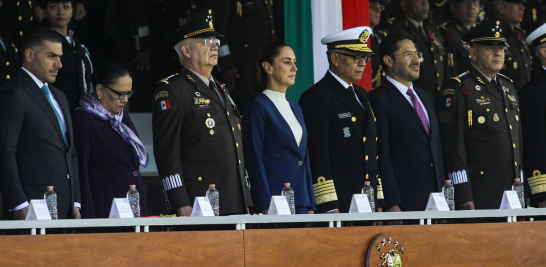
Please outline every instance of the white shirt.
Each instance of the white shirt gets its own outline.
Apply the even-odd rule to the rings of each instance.
[[[298,147],[300,147],[301,139],[302,139],[303,131],[302,127],[299,121],[295,115],[284,93],[273,91],[269,89],[265,89],[263,93],[270,99],[288,124],[293,134]]]
[[[67,129],[63,111],[60,105],[57,101],[55,97],[51,92],[48,87],[49,94],[54,107],[62,121],[65,137],[66,135],[66,129]],[[38,78],[23,67],[22,70],[23,70],[28,73],[40,89],[40,92],[43,93],[41,89],[44,85],[49,85],[46,83],[41,82]],[[30,206],[29,205],[28,201],[25,201],[25,202],[11,209],[8,210],[11,211],[15,211],[20,210],[28,206]],[[81,204],[77,202],[74,202],[74,207],[76,207],[81,208]]]
[[[349,86],[353,86],[351,82],[351,84],[348,84],[343,80],[335,74],[330,70],[328,70],[333,77],[337,79],[345,89],[348,89]],[[360,101],[359,97],[357,95],[355,90],[354,92],[354,86],[353,88],[353,92],[359,104],[365,109],[363,105]]]
[[[415,108],[412,102],[411,97],[407,94],[408,88],[399,82],[395,80],[388,76],[387,75],[387,80],[393,84],[401,93],[406,99],[410,104],[411,106]],[[430,127],[430,122],[428,113],[426,108],[416,92],[415,91],[412,83],[409,88],[411,88],[414,92],[414,94],[421,105],[423,109],[426,116],[428,122]]]

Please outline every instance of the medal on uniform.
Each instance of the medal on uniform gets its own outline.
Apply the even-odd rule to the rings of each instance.
[[[497,113],[495,113],[493,117],[493,120],[497,122],[500,120],[500,119]]]
[[[201,96],[200,92],[195,92],[195,94],[198,98],[199,97]]]
[[[475,88],[478,92],[479,91],[481,90],[481,87],[478,85],[476,85]]]
[[[482,124],[485,122],[485,117],[484,116],[480,116],[478,119],[478,121],[481,125]]]
[[[209,132],[210,135],[214,135],[214,130],[212,129],[215,125],[215,123],[214,119],[210,118],[207,118],[205,122],[207,127],[211,130]]]
[[[344,137],[347,138],[351,136],[350,129],[349,127],[344,127],[346,128],[343,128]]]
[[[518,115],[515,115],[516,122],[517,121],[519,121],[519,119]]]

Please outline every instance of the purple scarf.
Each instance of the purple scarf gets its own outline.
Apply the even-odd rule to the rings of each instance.
[[[136,162],[141,164],[146,169],[149,160],[148,153],[136,134],[126,125],[121,122],[122,121],[124,112],[122,108],[118,114],[113,115],[103,107],[100,103],[91,93],[87,93],[84,98],[80,100],[81,109],[103,120],[109,120],[111,125],[114,130],[118,133],[133,147],[133,151],[135,155]]]

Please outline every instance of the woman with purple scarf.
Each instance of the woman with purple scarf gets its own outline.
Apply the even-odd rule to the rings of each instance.
[[[132,94],[132,78],[130,73],[122,66],[116,63],[106,62],[96,70],[94,82],[95,88],[94,93],[88,93],[80,102],[81,108],[76,109],[73,116],[74,140],[78,155],[80,182],[80,189],[82,197],[82,206],[81,210],[82,218],[108,218],[113,198],[125,198],[130,185],[136,185],[136,189],[142,194],[142,185],[139,166],[147,167],[148,161],[148,154],[140,140],[128,113],[124,112],[123,108]],[[147,215],[142,202],[143,198],[141,194],[141,216]]]

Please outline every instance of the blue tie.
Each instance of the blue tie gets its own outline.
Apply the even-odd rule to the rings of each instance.
[[[66,139],[64,126],[62,122],[62,120],[51,100],[50,93],[47,85],[44,85],[41,89],[42,91],[45,95],[53,109],[57,117],[62,133],[63,139],[65,143],[65,144],[68,148],[67,140]]]

